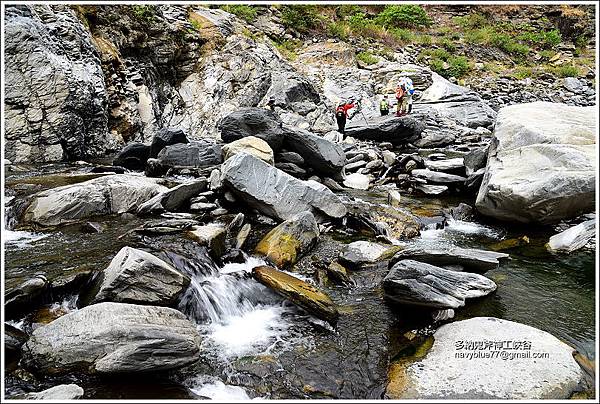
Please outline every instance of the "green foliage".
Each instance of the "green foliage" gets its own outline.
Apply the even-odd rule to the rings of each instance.
[[[513,74],[513,77],[520,80],[534,76],[533,75],[533,69],[530,68],[525,66],[518,66]]]
[[[399,28],[395,28],[393,29],[389,29],[388,31],[398,42],[405,43],[409,43],[414,41],[415,37],[415,36],[410,30]]]
[[[345,18],[356,14],[360,12],[361,12],[361,7],[357,5],[353,4],[346,4],[336,7],[336,16],[341,19],[345,19]]]
[[[156,10],[155,6],[149,5],[133,5],[132,8],[133,13],[138,20],[139,21],[145,24],[152,23],[156,21]]]
[[[577,77],[581,74],[579,70],[575,65],[571,64],[565,64],[560,66],[547,68],[547,72],[548,71],[562,78],[571,77]]]
[[[466,57],[462,56],[454,56],[444,49],[436,49],[427,53],[431,56],[429,64],[430,68],[445,78],[454,77],[458,79],[466,75],[471,69],[471,67]]]
[[[248,22],[252,22],[256,19],[258,8],[254,6],[244,5],[221,5],[220,8]]]
[[[347,24],[343,22],[336,22],[334,21],[327,25],[328,34],[333,37],[337,38],[344,41],[347,41],[349,37],[349,32],[350,30]]]
[[[378,59],[371,54],[370,52],[364,51],[359,53],[356,56],[357,59],[368,65],[374,64],[378,62]]]
[[[297,58],[297,49],[302,45],[301,41],[295,40],[284,40],[282,41],[273,41],[274,46],[277,48],[284,58],[292,61]]]
[[[416,36],[415,41],[416,42],[419,44],[426,46],[428,46],[432,45],[433,41],[432,37],[429,35],[425,34],[421,34],[421,35]]]
[[[474,13],[463,17],[453,17],[453,21],[464,29],[472,30],[473,29],[482,28],[488,24],[488,18],[483,15],[478,13]]]
[[[559,31],[555,29],[556,30],[547,31],[531,32],[533,31],[524,32],[516,36],[517,40],[528,43],[531,45],[544,49],[550,49],[556,47],[561,41],[561,35]]]
[[[410,28],[427,27],[431,25],[432,21],[423,8],[418,5],[403,4],[401,5],[387,5],[382,12],[379,13],[375,19],[377,23],[385,27],[406,28]]]
[[[281,22],[288,28],[296,29],[301,32],[305,32],[317,28],[321,24],[322,18],[318,13],[319,7],[311,3],[311,5],[286,5],[282,7]]]
[[[496,33],[496,35],[491,38],[491,44],[500,49],[506,52],[515,56],[523,56],[529,54],[530,48],[526,45],[522,44],[514,39],[511,35],[502,33]]]
[[[445,49],[450,52],[455,52],[456,50],[456,46],[454,42],[450,39],[448,38],[444,38],[440,41],[440,45]]]

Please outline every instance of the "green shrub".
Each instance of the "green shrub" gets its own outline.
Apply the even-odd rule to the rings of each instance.
[[[451,56],[445,49],[437,48],[439,49],[435,49],[431,52],[431,56],[435,58],[440,59],[444,61],[447,61],[450,57]]]
[[[433,56],[429,64],[431,69],[446,78],[454,77],[458,79],[466,75],[471,69],[471,67],[466,57],[462,56],[451,56],[440,52],[436,53],[434,52]],[[448,65],[444,68],[444,61]]]
[[[429,35],[425,34],[421,34],[416,37],[415,41],[420,44],[425,46],[429,46],[432,45],[433,41],[432,37]]]
[[[571,64],[567,65],[563,65],[556,67],[551,68],[550,71],[556,75],[562,78],[571,77],[578,77],[580,74],[579,70],[575,65]]]
[[[464,36],[464,41],[469,44],[474,44],[487,45],[491,43],[492,39],[497,33],[490,27],[484,27],[482,28],[466,32]]]
[[[155,6],[149,5],[133,5],[132,10],[136,18],[141,22],[146,24],[151,23],[156,21],[156,10]]]
[[[439,74],[443,76],[446,76],[446,71],[444,68],[444,61],[440,59],[435,58],[430,60],[429,65],[431,69],[432,70]]]
[[[278,41],[272,41],[274,45],[279,51],[282,55],[285,58],[292,61],[297,58],[297,50],[301,45],[301,41],[297,40],[284,40],[280,42]]]
[[[349,34],[349,28],[345,23],[341,22],[331,22],[328,26],[327,28],[329,36],[331,36],[345,41],[348,40]]]
[[[516,39],[521,41],[526,42],[533,46],[544,49],[550,49],[556,47],[561,41],[561,33],[557,30],[550,30],[552,31],[529,32],[525,32],[520,34],[516,36]]]
[[[450,52],[455,52],[456,50],[456,46],[453,41],[447,38],[443,38],[440,42],[440,45],[445,49]]]
[[[353,4],[346,4],[336,7],[336,16],[341,19],[345,19],[345,18],[356,14],[360,12],[361,12],[361,7],[357,5]]]
[[[393,28],[388,30],[389,33],[398,41],[402,43],[412,43],[415,38],[414,34],[409,30],[400,28]]]
[[[533,75],[533,71],[531,68],[523,66],[518,66],[513,74],[513,77],[520,80],[534,76]]]
[[[356,55],[356,58],[366,64],[369,65],[377,63],[379,60],[375,57],[369,52],[365,51],[362,51]]]
[[[478,13],[474,13],[463,17],[456,17],[452,20],[460,26],[465,29],[473,29],[482,28],[488,25],[488,18],[483,15]]]
[[[253,6],[245,5],[221,5],[220,8],[248,22],[251,22],[255,20],[257,15],[257,7]]]
[[[427,27],[431,25],[432,21],[423,8],[418,5],[403,4],[401,5],[387,5],[382,12],[378,14],[375,20],[379,24],[386,27],[407,28]]]
[[[523,56],[529,53],[530,49],[527,45],[522,44],[513,39],[509,34],[497,33],[491,40],[491,44],[506,52],[515,56]]]
[[[286,27],[295,29],[301,32],[305,32],[317,28],[320,24],[322,20],[321,16],[318,13],[318,6],[314,5],[286,5],[282,7],[281,21]]]

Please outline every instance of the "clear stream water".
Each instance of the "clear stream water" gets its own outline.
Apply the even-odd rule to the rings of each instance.
[[[122,246],[146,248],[191,276],[192,282],[178,306],[196,325],[203,338],[203,357],[197,364],[169,375],[122,380],[93,378],[76,375],[72,378],[86,390],[86,398],[179,398],[205,397],[217,399],[280,398],[381,398],[385,388],[388,362],[407,347],[406,330],[431,330],[431,321],[388,306],[383,300],[380,283],[388,268],[380,264],[364,270],[352,272],[355,287],[342,287],[331,284],[313,269],[295,275],[324,289],[339,306],[341,318],[335,329],[298,309],[252,279],[249,274],[252,268],[263,263],[262,259],[250,256],[241,264],[217,265],[203,248],[179,235],[155,237],[130,235],[120,236],[144,222],[135,217],[104,217],[91,220],[101,223],[104,229],[101,233],[83,233],[78,225],[66,226],[52,231],[27,229],[4,230],[6,291],[37,273],[44,273],[51,280],[78,272],[103,270]],[[595,305],[594,300],[595,264],[594,251],[586,250],[569,255],[552,255],[545,250],[544,244],[552,233],[551,229],[498,224],[451,221],[443,230],[423,230],[421,236],[406,243],[420,245],[472,247],[490,249],[499,241],[527,235],[531,243],[507,250],[512,260],[485,274],[497,283],[498,291],[457,310],[455,320],[479,316],[494,316],[527,324],[544,330],[571,344],[591,358],[595,358],[594,321]],[[51,166],[41,170],[7,175],[5,199],[76,181],[61,174],[61,170],[73,171],[73,167]],[[29,331],[76,308],[77,296],[57,296],[45,306],[23,318],[11,320],[10,324]],[[454,206],[464,198],[405,198],[405,207],[419,215],[437,216],[442,208]],[[311,254],[326,262],[335,259],[346,237],[328,232]],[[363,200],[382,202],[386,199],[383,191],[353,192]],[[8,377],[7,393],[19,393],[22,385]],[[310,256],[298,263],[299,268],[310,268]],[[259,239],[268,229],[257,228],[252,238]],[[48,379],[47,386],[65,381]]]

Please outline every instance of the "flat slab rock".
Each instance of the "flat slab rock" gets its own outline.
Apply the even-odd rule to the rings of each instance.
[[[29,400],[73,400],[78,399],[82,397],[84,393],[84,389],[79,386],[75,384],[65,384],[56,386],[50,388],[39,392],[28,393],[22,396],[22,399]],[[15,398],[21,398],[20,396]]]
[[[335,325],[339,317],[339,314],[336,306],[329,296],[315,287],[299,279],[270,267],[265,266],[261,266],[253,269],[253,276],[261,283],[305,310],[319,318]]]
[[[491,280],[481,275],[454,271],[411,260],[401,260],[393,266],[383,282],[385,297],[396,303],[443,309],[454,309],[465,305],[465,299],[482,297],[496,290],[496,284]]]
[[[596,220],[592,219],[579,224],[568,229],[551,237],[547,245],[548,250],[555,252],[559,252],[570,253],[583,247],[595,236]]]
[[[46,374],[58,374],[73,371],[106,374],[151,372],[175,369],[191,364],[199,358],[201,340],[195,326],[180,312],[172,308],[119,303],[106,302],[91,305],[65,315],[44,326],[37,328],[23,347],[23,363],[27,367]]]
[[[435,332],[433,346],[423,359],[410,364],[394,365],[398,367],[388,385],[386,394],[389,399],[510,399],[514,400],[529,399],[568,399],[581,381],[583,374],[580,367],[573,357],[574,349],[550,334],[523,324],[491,317],[476,317],[471,319],[452,323],[442,326]],[[509,341],[517,343],[527,342],[531,349],[485,349],[475,350],[465,349],[467,344],[490,341],[494,344]],[[535,353],[548,353],[548,358],[532,358]],[[474,357],[478,354],[498,355],[495,357]],[[513,359],[507,359],[507,355],[513,354]],[[516,357],[517,352],[524,357]],[[492,354],[495,350],[500,353]]]
[[[453,248],[443,249],[408,247],[397,252],[392,260],[392,264],[403,259],[412,259],[435,265],[459,265],[468,270],[476,272],[483,272],[498,268],[501,259],[509,259],[509,254],[497,252],[475,249]]]
[[[384,245],[367,241],[357,241],[345,245],[339,255],[340,261],[352,265],[357,266],[374,263],[387,257],[390,257],[397,249],[397,247],[389,245]]]
[[[429,182],[438,184],[455,183],[462,183],[468,179],[459,175],[449,174],[437,171],[433,171],[428,169],[415,169],[411,171],[411,175],[416,177],[425,179]]]

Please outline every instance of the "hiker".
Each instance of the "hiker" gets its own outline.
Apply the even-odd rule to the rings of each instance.
[[[345,134],[345,127],[347,118],[349,118],[348,111],[356,106],[352,99],[346,102],[340,102],[336,108],[336,119],[338,126],[338,132]]]
[[[400,82],[396,90],[397,105],[397,109],[396,116],[402,116],[408,114],[412,112],[412,96],[414,92],[414,87],[411,79],[407,77],[403,77]]]
[[[383,116],[388,115],[390,106],[387,95],[384,95],[384,96],[381,102],[380,103],[380,112],[381,116]]]

